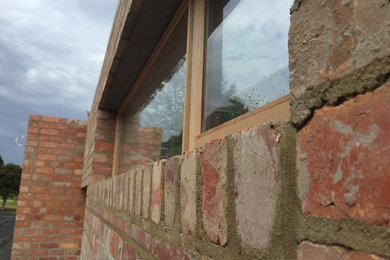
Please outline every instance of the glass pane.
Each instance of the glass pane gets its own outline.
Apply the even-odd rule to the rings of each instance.
[[[186,61],[187,15],[184,15],[179,24],[169,38],[153,66],[141,84],[139,90],[127,108],[122,119],[122,126],[120,140],[118,171],[119,174],[144,164],[153,162],[157,160],[170,157],[181,153],[182,129],[183,119]]]
[[[270,1],[248,0],[225,0],[221,1],[209,0],[207,4],[206,23],[206,49],[204,77],[203,115],[202,130],[207,130],[285,95],[289,93],[288,49],[289,9],[292,4],[292,0],[276,0]]]

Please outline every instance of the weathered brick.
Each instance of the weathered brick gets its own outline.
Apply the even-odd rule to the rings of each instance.
[[[122,239],[116,232],[112,232],[112,236],[110,241],[108,241],[109,243],[110,252],[114,259],[119,259],[121,251],[120,253],[120,251],[123,245],[123,243]]]
[[[180,172],[181,160],[182,160],[181,156],[178,156],[168,159],[165,165],[164,186],[164,219],[165,225],[169,226],[173,226],[175,218],[176,204],[176,197],[176,193],[177,189],[176,185]]]
[[[154,256],[158,259],[166,260],[171,259],[179,259],[183,260],[187,259],[189,260],[194,258],[191,253],[178,246],[158,239],[154,239],[152,248],[151,250]]]
[[[202,152],[201,160],[202,170],[203,192],[202,202],[203,220],[205,230],[207,235],[212,242],[225,245],[227,241],[227,222],[225,214],[225,210],[227,206],[227,197],[226,193],[227,179],[228,149],[227,142],[223,139],[217,139],[206,144]]]
[[[181,230],[184,234],[189,235],[195,235],[197,214],[196,207],[196,183],[197,185],[196,177],[198,170],[198,160],[199,154],[198,150],[194,150],[185,154],[181,168],[181,177],[180,198],[181,208],[180,212],[181,220]]]
[[[340,77],[366,65],[377,58],[386,56],[390,54],[390,34],[386,33],[390,22],[390,3],[385,1],[326,1],[308,0],[299,2],[299,9],[291,14],[291,25],[289,35],[289,45],[290,81],[291,91],[294,96],[301,96],[307,89],[311,89],[326,80]]]
[[[56,160],[56,155],[42,154],[38,154],[37,157],[38,160],[47,161],[52,161]]]
[[[114,148],[114,144],[110,142],[111,143],[105,142],[95,142],[95,147],[94,147],[96,151],[101,152],[113,152]]]
[[[319,260],[325,260],[329,259],[336,260],[348,259],[374,260],[384,260],[384,258],[370,254],[362,252],[350,251],[346,249],[341,247],[320,245],[307,242],[303,242],[298,246],[297,255],[297,260],[310,260],[314,259]]]
[[[297,165],[299,170],[298,181],[298,188],[303,210],[306,214],[330,218],[353,218],[379,224],[390,224],[390,215],[388,211],[390,203],[390,145],[390,81],[380,89],[374,92],[361,95],[336,107],[326,107],[317,111],[311,121],[299,132],[298,143]]]
[[[60,122],[60,118],[54,117],[43,116],[39,119],[36,120],[41,120],[47,122],[58,123]],[[31,116],[30,118],[32,118]]]
[[[58,130],[50,129],[41,129],[40,132],[41,134],[46,135],[58,135],[59,133],[59,131]]]
[[[142,195],[143,193],[142,204],[143,202],[142,213],[143,217],[147,219],[149,218],[149,212],[151,196],[151,180],[152,176],[153,166],[151,163],[150,165],[146,165],[144,166],[143,183],[143,188]]]
[[[119,203],[118,208],[119,210],[123,210],[125,189],[125,180],[124,175],[119,175]]]
[[[130,175],[127,173],[125,173],[124,175],[123,173],[124,179],[123,178],[124,184],[124,191],[123,202],[123,206],[122,210],[127,211],[128,211],[129,201],[129,195],[130,179]]]
[[[136,170],[131,170],[133,171],[129,172],[129,192],[128,207],[128,211],[131,215],[132,214],[134,213],[134,209],[135,191],[135,184]]]
[[[279,191],[278,176],[278,164],[276,144],[277,131],[265,126],[260,126],[233,136],[235,143],[234,150],[234,170],[235,182],[237,231],[243,242],[244,243],[259,249],[266,248],[270,239],[270,234],[274,221],[276,212],[276,202]]]
[[[60,248],[80,248],[80,245],[77,243],[61,243],[60,246]]]
[[[140,228],[137,226],[133,224],[131,224],[130,231],[131,237],[140,245],[146,250],[150,250],[151,246],[151,238],[150,234],[144,231]]]
[[[136,252],[128,243],[124,242],[123,248],[122,251],[122,255],[121,259],[124,260],[132,260],[136,259]]]
[[[142,205],[142,184],[143,174],[143,170],[141,167],[137,168],[137,169],[135,181],[135,196],[134,211],[135,215],[139,216],[141,215]]]
[[[165,160],[160,160],[162,161],[158,161],[153,164],[152,181],[152,186],[151,203],[150,208],[151,206],[151,219],[154,223],[159,224],[161,219],[162,199],[163,194],[162,181],[163,172],[165,168]]]

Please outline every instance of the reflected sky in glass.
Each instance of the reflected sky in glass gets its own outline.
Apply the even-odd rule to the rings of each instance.
[[[288,32],[290,21],[289,9],[292,4],[292,0],[261,1],[257,0],[229,0],[220,12],[224,20],[209,30],[209,36],[206,42],[206,58],[205,81],[204,124],[208,125],[203,130],[211,128],[223,122],[217,116],[237,106],[237,102],[245,108],[242,112],[254,109],[289,93],[288,48]],[[206,117],[217,117],[214,123]],[[209,15],[216,15],[215,11],[211,8]]]

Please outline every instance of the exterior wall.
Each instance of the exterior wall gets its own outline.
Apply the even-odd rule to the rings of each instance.
[[[35,116],[30,116],[25,151],[25,155],[19,196],[13,242],[12,259],[29,259],[33,260],[44,259],[79,259],[85,203],[85,192],[80,188],[81,180],[81,170],[83,162],[83,155],[86,132],[86,122],[82,121],[63,119],[53,117]]]
[[[208,143],[203,147],[166,160],[159,160],[111,178],[113,142],[115,115],[98,110],[98,104],[104,96],[104,86],[109,86],[109,75],[120,48],[126,25],[116,21],[105,64],[95,97],[89,121],[82,186],[88,187],[81,247],[81,259],[339,259],[390,259],[390,159],[390,47],[389,42],[390,2],[379,0],[366,1],[350,0],[340,1],[296,0],[291,10],[291,24],[289,42],[291,91],[294,97],[291,103],[291,117],[289,121],[262,125]],[[73,138],[64,143],[55,138],[76,134],[86,127],[61,119],[31,116],[15,234],[13,258],[25,253],[27,259],[34,259],[34,255],[45,252],[55,259],[72,258],[68,252],[79,252],[82,220],[60,213],[69,206],[59,191],[76,193],[74,201],[82,208],[83,195],[79,188],[81,163],[72,172],[72,183],[66,179],[56,180],[51,178],[67,178],[68,167],[51,146],[73,144],[82,149],[83,133],[75,144]],[[129,11],[127,6],[118,9],[117,16]],[[69,127],[65,134],[59,130],[61,125]],[[75,237],[65,237],[66,232],[76,232]],[[47,181],[38,180],[37,174],[46,177]],[[71,183],[71,188],[62,187],[63,183]],[[79,163],[83,158],[71,157]],[[95,170],[110,168],[103,173]],[[77,149],[64,151],[73,154]]]
[[[240,259],[386,259],[390,257],[390,242],[389,219],[390,195],[388,189],[390,182],[390,138],[389,134],[390,102],[390,50],[388,30],[390,7],[389,1],[332,1],[296,0],[292,8],[291,25],[289,39],[291,92],[293,97],[290,121],[259,126],[226,138],[212,141],[200,149],[188,152],[184,155],[161,161],[88,186],[87,203],[82,250],[82,259]]]
[[[389,209],[390,201],[390,140],[389,136],[390,118],[390,36],[388,28],[390,21],[390,1],[325,1],[305,0],[295,2],[292,11],[289,41],[291,90],[294,96],[291,121],[298,128],[296,165],[298,173],[297,180],[297,191],[300,208],[299,217],[299,225],[295,232],[299,242],[297,259],[386,259],[390,257]]]
[[[89,184],[108,178],[112,175],[113,157],[115,138],[116,114],[111,112],[105,111],[98,109],[98,110],[90,112],[87,130],[87,135],[84,154],[84,162],[82,174],[82,180],[81,187],[85,187]]]
[[[288,196],[294,197],[294,175],[295,169],[285,162],[294,161],[294,129],[286,123],[280,126],[270,125],[254,128],[242,133],[208,143],[202,150],[194,150],[183,155],[164,160],[88,186],[86,217],[84,224],[82,259],[133,259],[137,256],[141,259],[149,259],[155,257],[159,259],[189,259],[196,258],[213,259],[246,257],[244,259],[254,259],[261,256],[276,259],[295,257],[294,233],[288,227],[293,222],[298,222],[288,212],[294,209],[294,204]],[[258,161],[251,158],[252,154],[258,154]],[[287,194],[280,194],[283,187],[287,189]],[[286,240],[277,239],[282,233]]]
[[[128,171],[143,165],[153,163],[161,158],[162,128],[143,127],[139,125],[138,120],[131,120],[131,117],[127,117],[122,119],[122,128],[120,132],[119,145],[119,154],[118,159],[117,174],[121,174]]]

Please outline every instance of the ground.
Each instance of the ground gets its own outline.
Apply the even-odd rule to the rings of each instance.
[[[14,228],[15,218],[16,201],[9,200],[6,204],[4,212],[0,212],[0,258],[1,260],[5,260],[10,259],[11,252],[12,246],[12,240]]]

